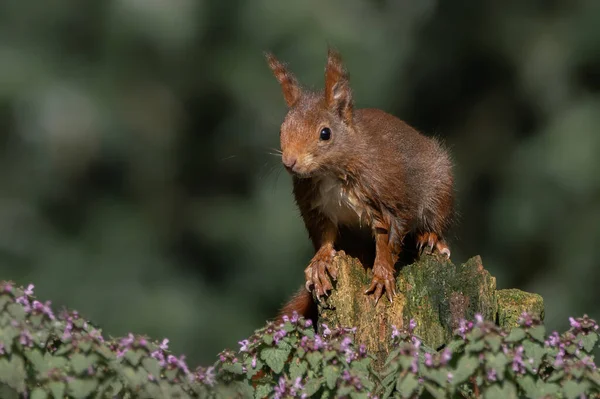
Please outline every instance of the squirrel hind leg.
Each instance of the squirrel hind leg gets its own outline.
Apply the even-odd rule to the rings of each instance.
[[[432,254],[436,252],[450,260],[451,253],[448,245],[443,238],[439,235],[435,233],[431,232],[425,232],[417,235],[416,244],[417,242],[417,248],[420,254],[426,253],[430,253]]]

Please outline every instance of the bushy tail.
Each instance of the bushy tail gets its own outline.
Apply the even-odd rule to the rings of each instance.
[[[283,307],[280,311],[276,319],[278,322],[282,321],[283,316],[286,315],[291,318],[295,311],[299,316],[303,316],[304,318],[312,320],[314,326],[316,326],[318,311],[317,305],[313,299],[312,295],[303,285],[295,294]]]

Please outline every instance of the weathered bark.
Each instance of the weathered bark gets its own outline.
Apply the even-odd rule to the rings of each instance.
[[[396,279],[397,295],[391,304],[384,295],[375,307],[372,295],[363,294],[372,279],[371,269],[365,270],[358,260],[339,252],[334,261],[338,270],[338,278],[330,295],[319,304],[319,324],[324,323],[331,326],[357,327],[356,338],[359,343],[365,344],[368,350],[381,356],[388,352],[393,325],[399,328],[406,327],[412,318],[417,324],[415,332],[427,346],[436,349],[448,343],[462,318],[473,319],[476,313],[483,315],[484,319],[494,321],[504,327],[514,326],[524,310],[542,319],[544,315],[543,300],[539,295],[526,293],[515,289],[496,291],[496,279],[483,267],[481,258],[477,256],[458,266],[437,256],[425,255],[419,261],[401,268]]]

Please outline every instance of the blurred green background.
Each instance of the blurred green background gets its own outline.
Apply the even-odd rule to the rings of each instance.
[[[540,293],[546,299],[548,327],[566,329],[568,316],[587,313],[599,319],[600,249],[600,3],[596,0],[517,1],[349,0],[287,2],[274,0],[61,0],[47,1],[3,0],[0,4],[0,278],[35,284],[38,297],[77,309],[111,334],[144,333],[154,338],[170,337],[173,351],[187,354],[191,364],[211,364],[219,350],[232,346],[262,325],[303,282],[303,270],[311,256],[311,247],[293,202],[290,179],[269,149],[278,147],[278,129],[286,110],[280,88],[266,65],[262,52],[271,49],[308,87],[321,88],[328,43],[339,49],[349,69],[357,106],[378,107],[399,116],[427,134],[444,138],[456,161],[459,219],[450,239],[455,263],[479,253],[501,288],[515,287]]]

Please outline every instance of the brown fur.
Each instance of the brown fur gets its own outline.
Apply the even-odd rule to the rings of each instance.
[[[352,248],[341,246],[341,230],[368,230],[375,242],[375,256],[373,262],[373,282],[366,292],[373,292],[377,302],[384,291],[391,301],[395,290],[394,266],[401,252],[404,239],[407,234],[415,235],[418,248],[426,247],[449,256],[450,252],[443,238],[450,222],[453,208],[453,180],[451,159],[438,140],[424,136],[395,116],[376,109],[354,109],[348,75],[337,52],[329,50],[325,79],[325,90],[321,93],[306,92],[300,88],[295,79],[273,55],[267,54],[270,66],[281,85],[289,110],[282,124],[280,135],[283,162],[292,174],[295,198],[316,253],[305,272],[308,289],[313,286],[319,297],[332,287],[328,274],[335,278],[330,267],[336,249],[351,253]],[[295,310],[301,314],[307,310],[306,300],[310,295],[299,294],[282,310],[281,315],[290,314]],[[325,126],[331,130],[331,139],[320,141],[320,132]]]

